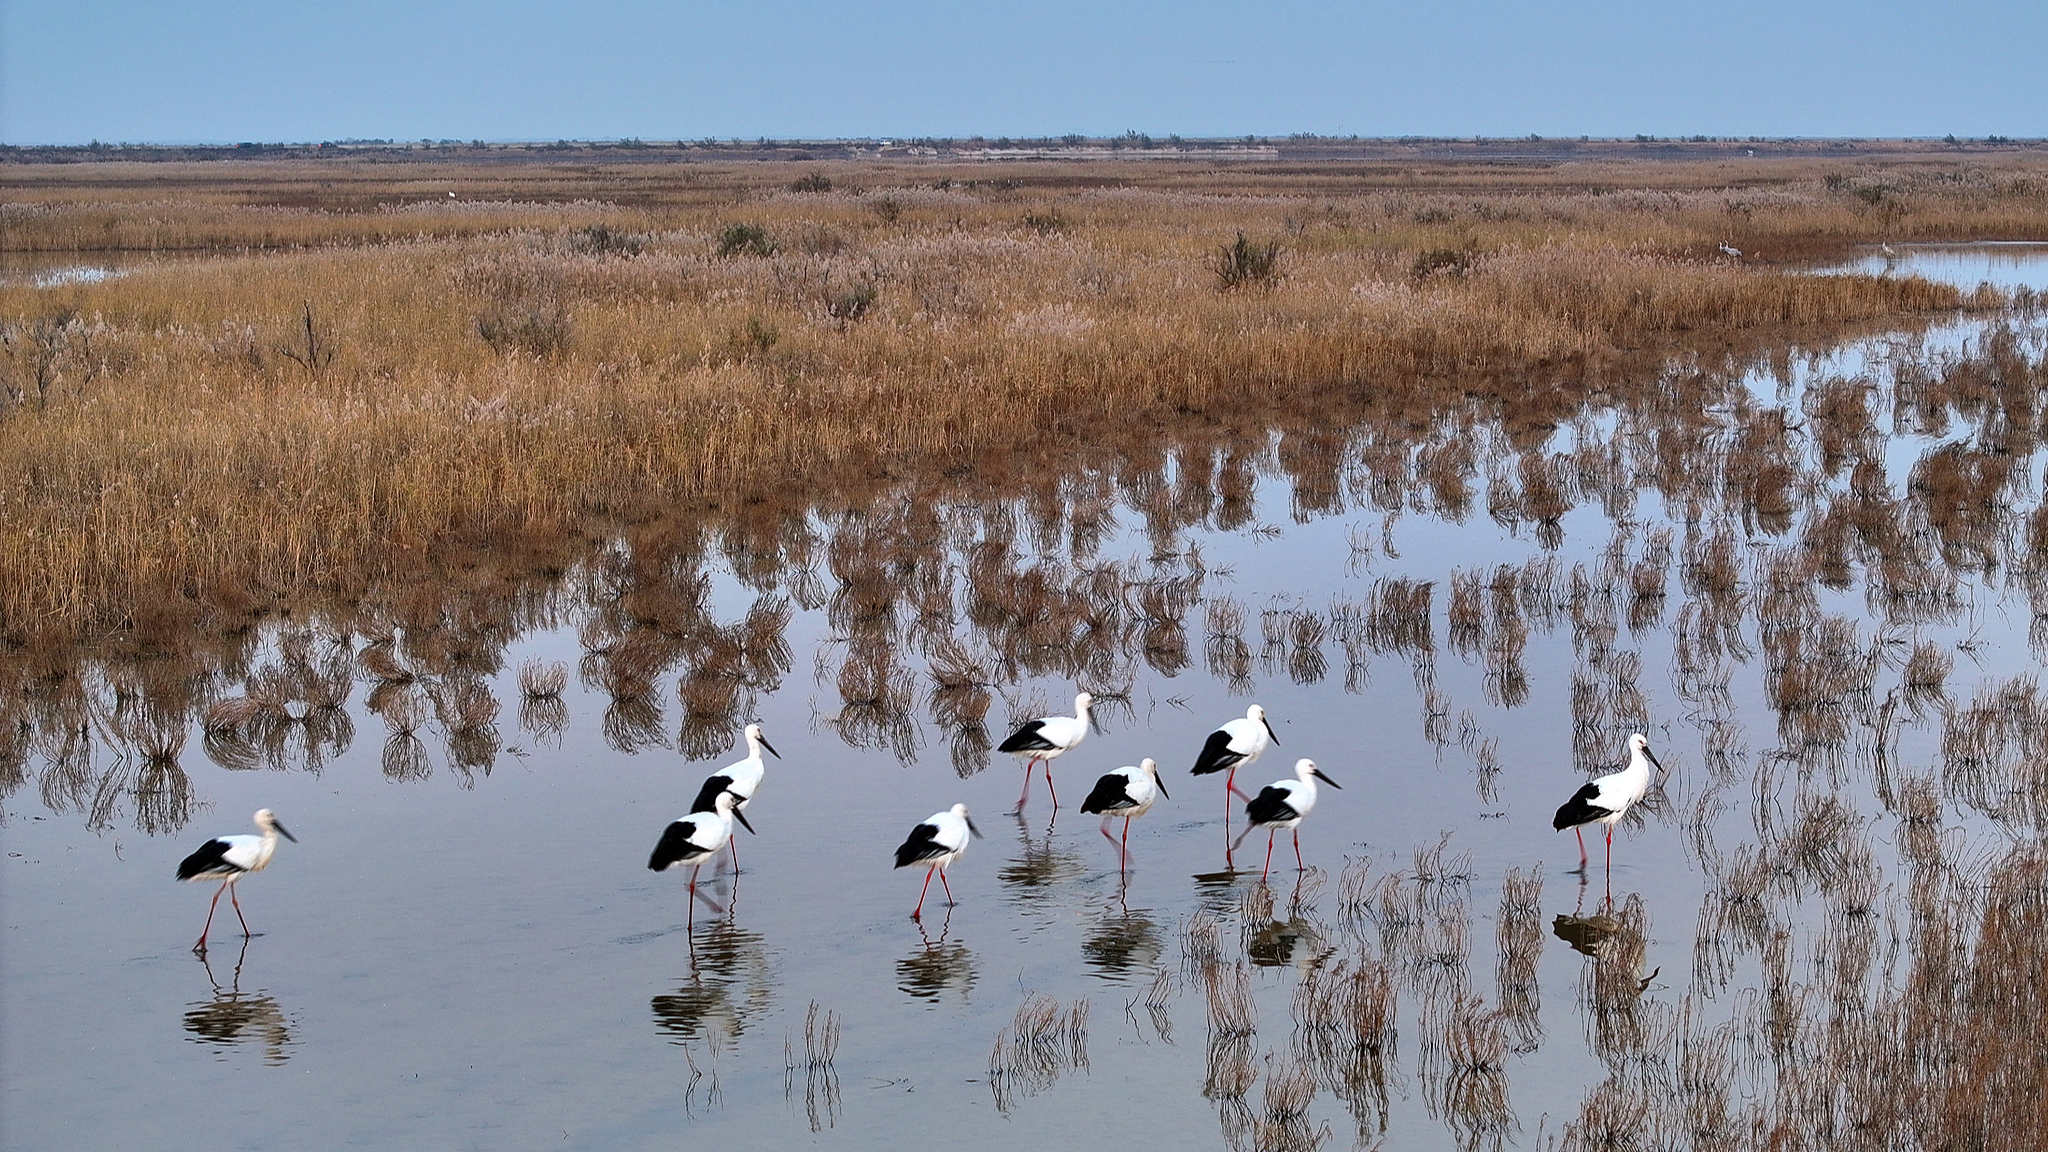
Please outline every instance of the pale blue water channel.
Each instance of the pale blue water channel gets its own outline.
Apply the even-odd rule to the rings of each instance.
[[[138,828],[137,797],[65,793],[45,742],[6,803],[0,949],[0,1145],[10,1149],[366,1147],[450,1148],[1092,1147],[1129,1139],[1188,1147],[1540,1147],[1575,1132],[1586,1096],[1609,1078],[1651,1076],[1696,1027],[1761,1037],[1771,970],[1814,986],[1841,979],[1836,897],[1794,877],[1776,898],[1786,955],[1772,957],[1714,919],[1733,859],[1770,849],[1823,795],[1840,799],[1877,880],[1864,951],[1872,994],[1896,976],[1911,946],[1898,898],[1897,815],[1867,769],[1873,748],[1889,749],[1896,776],[1944,777],[1942,709],[1875,718],[1916,644],[1947,653],[1949,704],[2040,670],[2028,597],[2005,564],[1957,571],[1932,611],[1885,611],[1860,566],[1847,586],[1818,588],[1809,622],[1840,621],[1875,666],[1873,694],[1848,700],[1837,745],[1800,744],[1775,701],[1756,606],[1792,538],[1713,507],[1688,509],[1626,482],[1627,501],[1582,495],[1550,525],[1512,515],[1507,498],[1527,483],[1500,433],[1478,429],[1479,488],[1462,519],[1438,514],[1413,494],[1375,503],[1373,464],[1344,453],[1334,494],[1303,498],[1283,439],[1257,453],[1251,504],[1155,540],[1129,491],[1115,492],[1109,529],[1085,515],[1097,478],[1072,476],[1059,509],[1016,507],[1012,569],[1070,581],[1114,563],[1137,617],[1146,591],[1184,598],[1184,658],[1141,624],[1095,669],[1004,667],[966,624],[974,553],[991,520],[968,500],[924,510],[962,535],[950,548],[957,635],[995,680],[987,728],[1066,708],[1077,686],[1113,695],[1100,732],[1052,767],[1064,805],[1055,817],[1039,782],[1021,819],[1010,817],[1021,775],[1008,756],[962,777],[908,606],[895,605],[897,654],[876,678],[908,711],[847,709],[848,666],[871,656],[824,547],[849,521],[814,516],[813,593],[737,570],[714,549],[702,567],[709,618],[735,630],[763,597],[794,595],[786,665],[756,677],[737,705],[779,748],[740,839],[741,875],[704,873],[711,898],[686,931],[686,877],[643,867],[654,840],[719,763],[678,752],[681,665],[659,672],[653,723],[629,724],[587,674],[588,612],[568,593],[543,606],[482,679],[499,702],[494,754],[462,750],[429,711],[416,750],[396,760],[361,635],[348,638],[350,736],[224,768],[195,719],[177,759],[193,790],[190,822],[156,835]],[[1306,755],[1337,781],[1301,830],[1302,874],[1283,835],[1266,881],[1260,834],[1229,865],[1222,781],[1186,773],[1206,733],[1258,701],[1281,741],[1241,782],[1277,780]],[[1575,877],[1576,846],[1550,814],[1639,728],[1666,768],[1648,809],[1617,832],[1613,868]],[[1795,379],[1750,371],[1752,402],[1798,413],[1806,380],[1857,374],[1875,391],[1894,484],[1969,425],[1905,431],[1890,422],[1896,340],[1791,355]],[[248,832],[255,808],[271,807],[299,838],[240,888],[255,938],[244,943],[224,906],[204,961],[190,951],[214,886],[173,883],[175,863],[209,835]],[[1326,1041],[1358,1042],[1302,996],[1369,969],[1392,989],[1392,1031],[1374,1034],[1383,1076],[1345,1079]],[[1097,774],[1149,755],[1161,761],[1172,799],[1132,826],[1129,871],[1078,804]],[[891,852],[915,822],[964,801],[985,833],[914,922],[921,870],[891,871]],[[2023,812],[1991,812],[1945,792],[1950,858],[1972,868],[2033,833]],[[1715,594],[1687,586],[1686,540],[1724,531],[1743,576],[1731,625],[1713,624]],[[1547,449],[1583,476],[1610,443],[1649,461],[1613,411],[1590,411]],[[1624,925],[1638,1003],[1618,1009],[1580,943]],[[565,724],[521,713],[520,665],[566,663]],[[137,757],[109,709],[94,722],[92,771],[132,782]],[[1906,251],[1890,274],[1978,276],[1977,254]],[[1936,361],[1979,345],[1987,322],[1972,318],[1910,342]],[[1032,1004],[1084,1029],[1019,1050],[1017,1017]],[[1428,583],[1427,648],[1381,609]],[[1483,588],[1484,635],[1459,634],[1451,617],[1459,580]],[[1767,1093],[1773,1066],[1757,1040],[1731,1075],[1744,1092]],[[805,1029],[812,1008],[838,1030],[829,1060],[807,1068]],[[1629,582],[1666,545],[1659,602]],[[1458,1035],[1492,1037],[1499,1057],[1467,1062]],[[2048,280],[2039,248],[2005,282]],[[1540,895],[1502,902],[1515,872],[1540,882]],[[2039,317],[2018,322],[2026,356],[2041,357]],[[1299,1110],[1278,1098],[1298,1078],[1311,1084]]]

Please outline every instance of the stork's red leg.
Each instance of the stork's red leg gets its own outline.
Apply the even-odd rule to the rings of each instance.
[[[1023,787],[1018,804],[1013,814],[1021,813],[1027,801],[1032,772],[1038,762],[1037,757],[1027,761],[1024,774]],[[1049,781],[1049,768],[1048,770],[1048,783]]]
[[[246,921],[240,908],[234,880],[230,880],[227,884],[232,905],[242,926],[246,939],[253,935],[247,926]]]
[[[222,891],[226,889],[227,885],[224,881],[210,903],[208,916],[200,938],[194,946],[194,951],[204,953],[207,938],[210,931],[210,925],[213,914],[217,907],[218,898]]]
[[[1228,810],[1229,793],[1233,793],[1248,802],[1253,798],[1241,790],[1235,788],[1234,781],[1235,765],[1233,765],[1227,777],[1226,806]]]

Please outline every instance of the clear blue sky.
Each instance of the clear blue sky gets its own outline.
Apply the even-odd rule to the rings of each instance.
[[[2048,4],[2040,0],[1865,0],[1560,0],[1542,4],[1490,0],[1038,1],[962,6],[923,0],[755,0],[750,4],[665,0],[343,0],[321,3],[238,0],[0,0],[0,141],[8,143],[312,141],[347,138],[530,140],[1112,134],[1207,136],[1298,133],[1379,135],[2048,136]]]

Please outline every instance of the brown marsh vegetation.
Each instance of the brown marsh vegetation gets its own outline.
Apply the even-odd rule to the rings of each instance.
[[[1881,166],[1851,163],[1259,168],[1166,165],[969,167],[846,166],[800,191],[778,166],[94,165],[8,165],[0,253],[192,253],[101,281],[1,286],[0,484],[12,495],[0,520],[0,635],[15,644],[124,637],[142,645],[188,625],[226,633],[271,613],[446,585],[483,550],[537,575],[561,571],[624,530],[674,513],[790,500],[793,475],[815,492],[931,469],[1003,482],[1034,452],[1146,435],[1155,422],[1185,418],[1243,428],[1275,408],[1372,399],[1381,420],[1426,424],[1470,396],[1519,432],[1553,425],[1575,404],[1674,354],[1717,356],[1785,337],[1993,304],[1914,278],[1800,275],[1797,262],[1881,239],[2048,236],[2032,160],[1887,159]],[[1248,290],[1220,291],[1217,269],[1241,232],[1245,240]],[[1539,522],[1555,510],[1555,484],[1529,474],[1516,489]],[[1300,486],[1305,512],[1330,497]],[[1461,483],[1456,453],[1436,466]]]

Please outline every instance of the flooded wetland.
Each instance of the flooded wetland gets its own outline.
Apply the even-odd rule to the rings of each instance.
[[[196,175],[188,197],[55,176],[0,212],[12,250],[52,252],[66,236],[269,236],[246,251],[4,283],[8,572],[0,639],[0,1146],[889,1147],[928,1137],[995,1148],[1088,1147],[1128,1137],[1231,1150],[2031,1147],[2045,1064],[2028,1028],[2048,987],[2048,443],[2048,245],[1946,242],[2048,239],[2035,171],[1613,167],[1597,176],[1440,172],[1420,191],[1389,173],[936,172],[612,173],[544,195],[429,166],[381,207],[293,170],[258,215]],[[1254,829],[1221,774],[1191,774],[1211,732],[1259,705],[1273,742],[1234,778],[1253,797],[1308,758],[1327,779],[1296,829]],[[711,775],[747,757],[750,723],[771,748],[728,850],[661,873],[648,856]],[[199,931],[220,883],[173,878],[209,837],[253,834],[265,808],[291,833]],[[1552,816],[1589,780],[1622,769],[1640,732],[1658,767],[1614,829],[1554,830]],[[916,825],[960,803],[978,831],[920,902],[925,866],[891,867]],[[1151,757],[1166,794],[1130,823],[1080,811],[1098,777]],[[1033,718],[1068,716],[1083,691],[1091,724],[1035,769],[998,746]]]

